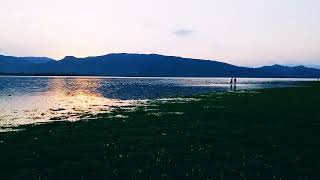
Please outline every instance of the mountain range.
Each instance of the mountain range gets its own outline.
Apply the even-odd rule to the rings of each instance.
[[[81,75],[104,76],[128,76],[133,77],[137,76],[148,77],[234,77],[232,76],[241,77],[274,78],[316,78],[320,77],[320,69],[297,66],[292,67],[279,65],[265,66],[257,68],[241,67],[221,62],[210,60],[206,60],[186,58],[171,56],[167,56],[155,54],[128,54],[122,53],[120,54],[111,54],[100,56],[82,58],[78,58],[71,56],[67,56],[61,60],[56,60],[45,57],[17,57],[0,55],[0,74],[33,75]]]

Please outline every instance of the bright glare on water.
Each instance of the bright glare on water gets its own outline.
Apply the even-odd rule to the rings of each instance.
[[[99,113],[108,112],[114,107],[131,106],[144,101],[141,100],[171,97],[201,93],[214,92],[225,92],[231,90],[229,78],[127,78],[105,77],[28,77],[0,76],[0,132],[2,128],[27,124],[42,123],[60,120],[66,120],[73,121]],[[237,78],[237,90],[258,89],[276,87],[283,87],[299,85],[299,81],[309,81],[313,79],[243,79]]]

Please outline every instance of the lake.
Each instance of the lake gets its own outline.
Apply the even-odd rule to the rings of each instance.
[[[9,76],[0,76],[0,131],[5,131],[14,126],[63,120],[75,121],[83,118],[87,118],[98,113],[109,112],[115,107],[126,107],[139,104],[143,104],[146,100],[153,99],[170,98],[180,96],[212,92],[220,92],[249,90],[267,88],[297,86],[304,81],[314,81],[314,79],[270,79],[248,78],[238,78],[236,89],[229,84],[231,78],[151,78],[137,77],[133,78],[113,77],[31,77]]]

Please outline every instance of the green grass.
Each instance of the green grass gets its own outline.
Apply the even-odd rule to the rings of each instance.
[[[243,92],[199,95],[191,97],[198,100],[185,101],[179,100],[168,102],[152,101],[145,107],[140,107],[134,111],[122,109],[117,109],[111,114],[99,115],[98,120],[82,121],[73,123],[67,122],[59,122],[34,126],[26,126],[24,131],[0,133],[0,179],[117,179],[174,179],[255,180],[262,179],[303,180],[320,179],[320,84],[315,84],[308,87],[285,88]],[[126,118],[116,118],[117,113],[128,117]]]

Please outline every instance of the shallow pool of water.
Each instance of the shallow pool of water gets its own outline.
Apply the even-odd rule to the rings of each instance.
[[[0,131],[5,127],[9,127],[27,124],[42,123],[53,121],[65,120],[74,121],[102,112],[109,112],[112,108],[117,107],[137,105],[147,99],[157,99],[211,92],[220,92],[266,88],[295,86],[299,85],[301,81],[312,81],[312,79],[252,79],[238,78],[236,87],[229,84],[230,78],[128,78],[106,77],[32,77],[0,76]]]

